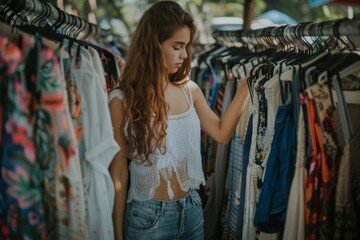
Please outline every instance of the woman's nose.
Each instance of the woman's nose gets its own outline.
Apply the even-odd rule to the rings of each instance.
[[[180,56],[181,59],[186,59],[188,56],[185,48],[181,53]]]

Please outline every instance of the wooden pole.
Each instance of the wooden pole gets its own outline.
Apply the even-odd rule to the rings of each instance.
[[[254,0],[245,0],[244,5],[243,24],[243,29],[250,29],[253,16],[254,12]]]

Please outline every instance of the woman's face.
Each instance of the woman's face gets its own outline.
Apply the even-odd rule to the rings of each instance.
[[[161,45],[164,56],[165,66],[169,74],[172,73],[176,73],[178,70],[182,65],[187,57],[186,47],[190,40],[190,31],[189,27],[185,26],[184,26],[175,31],[174,33],[171,37],[164,41]]]

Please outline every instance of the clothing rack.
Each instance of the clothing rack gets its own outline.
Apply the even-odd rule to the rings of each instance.
[[[43,26],[45,24],[49,24],[50,26],[55,32],[67,35],[76,38],[80,36],[85,38],[89,36],[105,36],[114,35],[111,30],[107,30],[99,28],[95,23],[91,23],[80,17],[67,13],[59,8],[54,6],[49,3],[38,0],[0,0],[0,4],[1,20],[8,23],[12,26],[12,21],[17,21],[11,18],[18,14],[30,15],[34,18],[31,22],[31,24],[37,23],[39,26]]]
[[[342,19],[335,20],[313,23],[315,22],[305,22],[293,25],[272,26],[254,30],[232,30],[234,31],[218,30],[213,32],[213,36],[217,43],[222,43],[227,41],[234,42],[239,42],[244,45],[251,44],[261,44],[258,39],[263,39],[267,44],[275,39],[288,43],[292,42],[296,39],[303,43],[304,43],[303,37],[334,37],[338,39],[342,36],[360,36],[360,19],[352,19],[344,18]],[[307,46],[308,43],[304,42]]]

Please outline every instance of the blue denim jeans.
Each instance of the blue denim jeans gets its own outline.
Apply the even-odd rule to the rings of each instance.
[[[155,200],[141,201],[133,200],[127,204],[126,211],[124,231],[124,239],[133,240],[141,239],[152,240],[168,240],[179,239],[204,240],[204,223],[201,198],[196,190],[191,190],[184,198],[173,201],[163,201]]]

